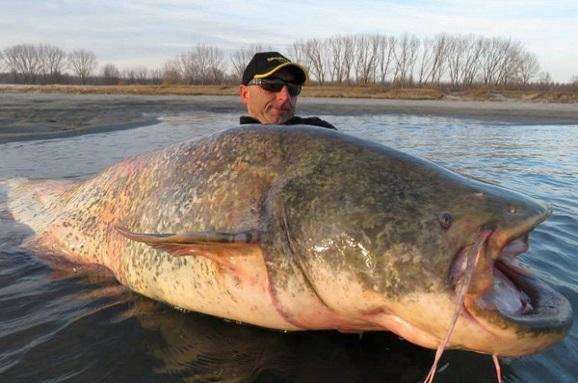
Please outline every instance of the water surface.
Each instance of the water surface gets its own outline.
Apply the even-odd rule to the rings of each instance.
[[[0,382],[403,382],[419,382],[426,375],[433,358],[433,351],[414,346],[389,333],[372,333],[361,336],[334,332],[281,333],[238,324],[194,313],[184,313],[125,290],[105,273],[53,270],[16,246],[27,232],[0,214]],[[554,215],[531,234],[531,248],[522,260],[571,301],[574,308],[578,310],[578,125],[522,125],[447,118],[373,114],[357,116],[321,116],[336,125],[342,132],[373,140],[434,161],[461,173],[486,180],[530,195],[554,206]],[[15,176],[83,179],[95,174],[105,167],[129,156],[221,130],[237,123],[238,115],[199,112],[195,114],[163,116],[160,124],[136,129],[57,139],[0,144],[0,178]],[[575,382],[578,375],[578,332],[575,325],[565,340],[548,351],[534,356],[502,360],[505,382]],[[444,355],[436,382],[495,382],[495,377],[490,358],[472,353],[452,350]]]

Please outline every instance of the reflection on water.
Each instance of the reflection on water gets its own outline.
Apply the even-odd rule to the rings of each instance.
[[[112,280],[102,277],[55,274],[36,263],[36,281],[42,274],[44,283],[28,287],[37,289],[30,300],[36,302],[13,318],[12,336],[2,336],[3,346],[20,351],[5,359],[14,361],[3,369],[3,381],[35,381],[67,378],[73,381],[101,381],[224,382],[417,382],[426,374],[432,361],[432,352],[412,345],[389,333],[371,333],[363,336],[333,332],[285,333],[230,322],[196,313],[184,313],[137,295],[121,287]],[[443,363],[447,366],[439,376],[439,381],[459,381],[462,375],[477,371],[471,382],[483,382],[493,375],[493,367],[488,357],[462,352],[448,352]],[[54,356],[55,362],[47,363],[47,356]],[[53,310],[44,312],[50,306]]]
[[[433,359],[433,352],[410,344],[389,333],[369,333],[362,336],[332,332],[285,333],[260,329],[194,313],[184,313],[137,295],[121,287],[104,270],[51,270],[16,246],[28,232],[0,212],[0,382],[66,381],[71,382],[378,382],[417,382],[425,376]],[[578,245],[578,126],[522,126],[482,123],[437,117],[373,116],[322,116],[334,123],[344,132],[366,138],[433,160],[459,172],[518,190],[550,203],[555,208],[553,216],[531,234],[531,250],[523,261],[538,271],[539,275],[568,297],[577,309],[578,261],[575,256]],[[130,130],[44,141],[0,144],[0,177],[19,176],[84,178],[125,157],[217,131],[237,123],[237,115],[200,113],[193,115],[166,116],[159,125]],[[575,351],[578,346],[578,331],[574,328],[561,344],[542,354],[523,358],[502,360],[506,382],[572,382],[578,374]],[[488,357],[466,352],[453,351],[444,355],[436,382],[495,382],[492,364]]]

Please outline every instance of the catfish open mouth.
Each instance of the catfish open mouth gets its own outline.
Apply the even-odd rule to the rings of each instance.
[[[493,261],[493,265],[479,272],[487,274],[482,277],[493,281],[486,290],[481,292],[475,302],[478,309],[496,311],[505,319],[519,326],[532,330],[558,330],[568,328],[572,321],[572,309],[567,299],[533,275],[530,269],[519,264],[516,258],[528,250],[528,232],[509,242],[499,253],[498,257]]]

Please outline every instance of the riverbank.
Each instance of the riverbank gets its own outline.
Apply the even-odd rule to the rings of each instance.
[[[0,92],[0,142],[53,138],[81,134],[131,128],[156,123],[160,116],[198,111],[239,115],[244,114],[244,108],[237,95],[146,95],[75,93]],[[439,100],[405,100],[321,97],[304,97],[299,98],[298,114],[305,116],[311,115],[328,116],[335,115],[390,114],[429,115],[523,124],[578,124],[578,104],[546,103],[511,101],[475,101],[443,99]]]
[[[303,87],[302,96],[307,97],[382,99],[399,100],[437,100],[460,101],[514,101],[538,103],[578,103],[578,89],[558,90],[547,89],[537,90],[506,90],[486,88],[475,88],[463,90],[443,90],[436,88],[400,88],[375,85],[362,86],[356,85],[328,85],[320,86],[311,84]],[[175,85],[171,84],[155,85],[32,85],[0,84],[0,93],[52,93],[75,94],[120,94],[143,95],[203,95],[234,96],[238,94],[238,85]]]

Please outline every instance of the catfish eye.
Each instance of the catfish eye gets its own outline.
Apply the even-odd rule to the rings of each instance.
[[[451,226],[452,224],[454,219],[451,213],[449,212],[443,212],[438,215],[438,221],[443,230],[448,230]]]
[[[516,207],[512,206],[507,209],[507,210],[509,214],[513,215],[517,215],[518,213],[518,209]]]

